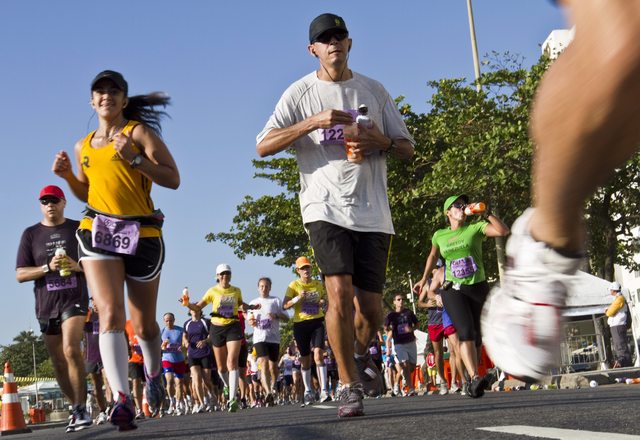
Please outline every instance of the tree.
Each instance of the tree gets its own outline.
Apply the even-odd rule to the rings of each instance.
[[[49,357],[42,335],[36,337],[30,329],[29,331],[21,331],[18,335],[14,337],[12,344],[5,346],[0,346],[0,361],[4,365],[5,362],[10,361],[15,376],[33,376],[34,370],[34,346],[35,348],[35,358],[38,375],[41,376],[40,368]],[[42,371],[47,376],[52,376],[46,371]]]
[[[523,68],[520,56],[493,54],[486,58],[486,71],[479,80],[481,91],[463,78],[443,79],[427,83],[433,90],[428,113],[417,113],[399,97],[397,103],[409,130],[416,142],[415,156],[411,162],[388,160],[388,179],[389,197],[396,234],[392,242],[385,295],[409,291],[407,272],[415,282],[421,276],[433,233],[445,226],[442,202],[452,194],[468,194],[471,199],[487,201],[494,212],[510,225],[530,204],[531,166],[533,147],[528,134],[529,114],[535,91],[549,61],[544,57],[529,69]],[[285,157],[252,161],[257,170],[255,177],[273,182],[283,191],[278,194],[261,196],[257,200],[247,196],[242,204],[238,206],[231,231],[208,234],[207,240],[229,244],[240,259],[249,254],[274,257],[276,264],[291,267],[297,256],[310,253],[308,239],[303,229],[297,196],[299,181],[295,160],[290,153]],[[630,256],[639,249],[638,241],[632,238],[629,228],[639,224],[640,193],[636,183],[640,171],[637,157],[616,172],[609,185],[597,192],[587,205],[587,224],[590,236],[589,249],[591,271],[611,279],[614,261],[632,269],[637,267]],[[497,281],[498,269],[494,241],[486,240],[484,248],[485,268],[489,281]]]

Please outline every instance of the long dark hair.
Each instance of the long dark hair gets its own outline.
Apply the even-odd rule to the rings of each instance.
[[[162,131],[161,122],[162,117],[170,117],[164,110],[155,109],[160,106],[166,108],[170,102],[170,98],[166,93],[160,92],[153,92],[148,94],[132,96],[128,97],[128,104],[123,110],[123,115],[126,119],[140,122],[151,128],[159,137]]]

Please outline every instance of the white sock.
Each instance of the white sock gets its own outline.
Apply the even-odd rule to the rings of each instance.
[[[223,382],[224,386],[229,386],[229,371],[224,372],[219,374]]]
[[[320,384],[320,387],[322,391],[327,391],[327,369],[326,365],[322,365],[317,367],[318,376]]]
[[[229,399],[231,400],[235,399],[236,395],[236,391],[238,386],[238,370],[229,370],[228,374],[229,376]]]
[[[162,364],[161,360],[162,356],[161,351],[161,337],[159,332],[155,338],[147,341],[138,337],[138,342],[141,348],[145,366],[147,373],[150,377],[156,377],[157,375],[162,373]]]
[[[309,369],[301,369],[304,387],[305,387],[305,392],[310,392],[312,387],[311,370]]]
[[[128,379],[128,354],[127,339],[125,338],[124,331],[108,331],[99,334],[99,345],[102,361],[107,379],[111,388],[114,399],[118,399],[119,392],[130,395]]]

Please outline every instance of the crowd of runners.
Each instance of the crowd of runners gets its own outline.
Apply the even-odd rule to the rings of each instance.
[[[19,282],[34,281],[37,316],[60,387],[73,405],[67,432],[81,430],[94,424],[86,404],[86,372],[92,376],[98,409],[96,424],[109,420],[122,431],[136,429],[136,418],[153,417],[287,403],[305,405],[337,399],[338,417],[364,416],[364,397],[381,397],[387,387],[395,395],[417,393],[410,377],[417,363],[415,332],[419,322],[398,294],[384,321],[382,296],[393,228],[387,190],[387,160],[410,160],[416,144],[391,96],[380,83],[348,68],[353,40],[342,17],[324,13],[310,22],[307,52],[318,60],[318,68],[286,89],[256,141],[257,155],[264,157],[292,149],[300,172],[300,208],[314,258],[300,257],[296,262],[297,279],[288,286],[282,299],[271,295],[271,279],[258,279],[258,297],[247,304],[240,289],[231,284],[232,269],[224,263],[216,267],[216,284],[194,302],[186,290],[178,300],[189,314],[184,323],[172,313],[162,315],[164,326],[158,326],[157,294],[165,253],[162,228],[164,216],[150,198],[152,183],[174,190],[181,184],[177,166],[161,136],[161,119],[170,98],[160,93],[130,96],[123,75],[107,69],[91,81],[91,105],[97,114],[98,128],[77,142],[72,155],[62,150],[55,155],[52,171],[65,180],[72,194],[87,205],[80,222],[65,218],[66,195],[61,188],[48,184],[39,194],[43,220],[23,231],[15,271]],[[488,384],[478,367],[481,342],[497,365],[517,377],[539,378],[556,365],[566,294],[584,257],[583,203],[612,172],[636,151],[638,132],[635,117],[640,95],[639,1],[569,1],[577,31],[573,43],[544,76],[532,109],[531,134],[536,145],[533,175],[534,206],[517,219],[507,246],[507,263],[500,286],[490,291],[485,275],[481,243],[485,238],[506,236],[511,230],[486,207],[470,206],[468,197],[460,193],[444,200],[443,212],[447,225],[433,234],[422,278],[414,285],[420,306],[428,309],[427,376],[440,377],[439,394],[462,391],[475,399],[482,396]],[[294,344],[280,349],[280,323],[292,319]],[[453,377],[450,388],[443,378],[445,353],[445,337]],[[80,349],[83,329],[87,335],[86,366]],[[251,347],[245,337],[247,325],[254,329]],[[310,276],[317,267],[323,280]],[[89,293],[94,306],[88,311]]]

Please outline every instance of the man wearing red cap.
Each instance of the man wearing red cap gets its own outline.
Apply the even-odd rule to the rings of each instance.
[[[71,432],[91,426],[92,420],[85,407],[86,393],[85,367],[81,347],[81,341],[88,308],[88,295],[86,283],[82,270],[77,262],[77,250],[78,246],[75,235],[79,222],[65,218],[64,211],[66,200],[61,188],[51,185],[41,189],[39,198],[43,219],[23,232],[18,251],[16,266],[16,277],[19,282],[34,281],[36,313],[48,352],[51,357],[57,380],[62,390],[73,405],[73,413],[66,431]]]
[[[257,138],[257,152],[262,157],[273,155],[290,148],[294,151],[300,172],[301,188],[299,195],[303,223],[309,235],[315,258],[325,278],[329,306],[326,317],[327,333],[336,358],[341,382],[346,386],[341,389],[338,416],[343,417],[364,415],[362,401],[364,393],[374,396],[380,394],[382,384],[379,372],[368,356],[368,346],[381,324],[382,311],[381,300],[391,236],[394,232],[387,194],[386,162],[388,157],[407,160],[414,155],[413,140],[393,99],[380,83],[348,68],[348,60],[352,42],[344,20],[337,15],[326,13],[318,16],[310,23],[308,53],[319,61],[318,69],[295,82],[285,91],[268,122]],[[346,127],[353,129],[359,113],[368,120],[357,124],[357,136],[345,136]]]

